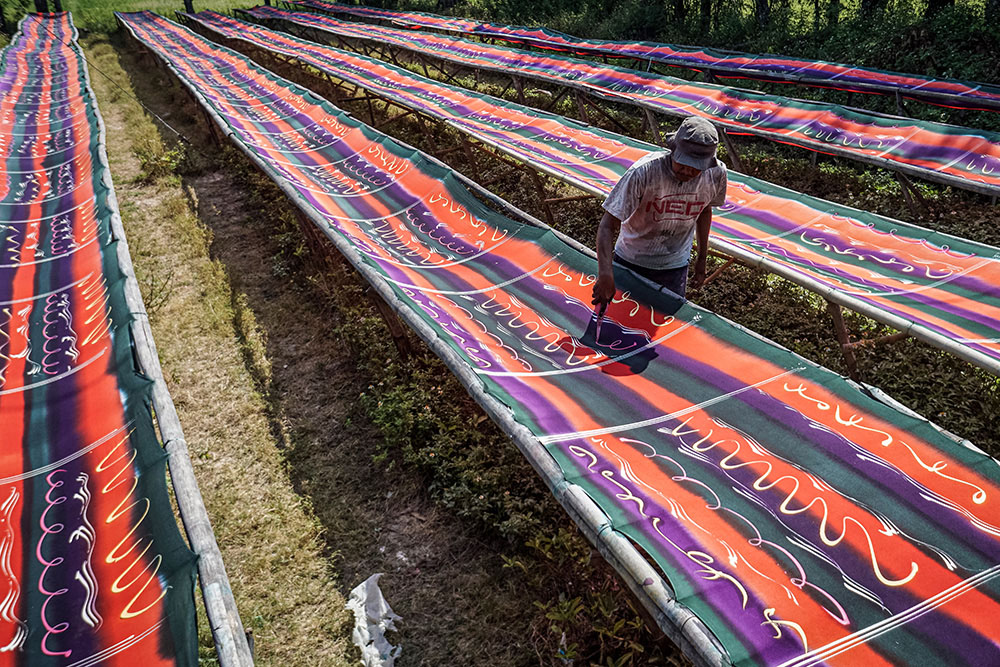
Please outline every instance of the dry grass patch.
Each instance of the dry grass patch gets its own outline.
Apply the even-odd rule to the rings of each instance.
[[[151,321],[165,376],[185,429],[198,478],[245,626],[254,632],[259,665],[353,665],[353,649],[349,640],[349,617],[323,550],[321,528],[308,505],[294,492],[281,448],[282,430],[268,414],[266,404],[254,382],[269,375],[268,364],[254,319],[240,295],[234,295],[224,268],[208,256],[210,235],[193,212],[197,204],[170,171],[151,173],[149,163],[184,159],[165,149],[156,128],[132,97],[95,72],[91,73],[108,131],[108,150],[126,228],[144,297],[151,306]],[[131,86],[111,43],[99,35],[85,41],[87,57],[130,92]],[[203,613],[199,616],[203,660],[211,665],[214,658],[211,636]],[[252,360],[254,373],[247,368],[246,360]]]

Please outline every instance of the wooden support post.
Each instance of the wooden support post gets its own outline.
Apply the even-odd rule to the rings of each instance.
[[[554,219],[551,208],[547,200],[543,183],[538,173],[533,169],[529,167],[524,170],[526,170],[534,185],[543,209],[547,221],[550,225],[554,225]]]
[[[367,292],[372,303],[376,308],[382,317],[387,327],[401,358],[405,360],[409,358],[412,352],[412,347],[409,339],[406,334],[406,328],[399,319],[396,313],[374,290],[368,289]]]
[[[371,96],[366,96],[364,99],[366,100],[370,121],[370,125],[375,128],[375,119],[374,108]]]
[[[35,11],[39,13],[47,13],[48,9],[46,0],[34,0]]]
[[[619,129],[622,134],[628,134],[628,129],[623,126],[619,121],[612,116],[593,100],[588,96],[584,95],[583,99],[588,105],[599,113]]]
[[[900,183],[904,200],[907,206],[915,217],[919,217],[919,213],[912,198],[908,187],[900,177],[899,173],[896,172],[897,181]]]
[[[928,216],[931,212],[930,209],[923,197],[905,174],[897,171],[895,174],[898,182],[900,183],[905,202],[915,217],[920,217],[920,213],[917,207],[917,203]]]
[[[892,334],[885,335],[874,339],[863,339],[849,343],[848,345],[852,350],[858,348],[868,346],[873,346],[883,344],[890,344],[904,340],[910,336],[905,332],[900,331]]]
[[[507,83],[500,93],[495,96],[504,100],[506,95],[513,86],[513,79]]]
[[[718,126],[718,130],[731,160],[733,167],[740,172],[746,173],[743,166],[738,152],[731,138],[723,127]]]
[[[457,77],[461,71],[461,67],[456,66],[451,74],[448,72],[443,65],[438,65],[438,68],[442,73],[445,77],[445,83],[452,83],[456,85],[460,85],[457,81]]]
[[[204,118],[208,127],[209,133],[214,145],[220,146],[221,142],[216,130],[215,123],[210,116],[204,106],[203,106],[195,101],[194,102],[202,112]]]
[[[53,0],[54,10],[54,11],[58,12],[62,12],[63,10],[61,2],[61,0]]]
[[[665,143],[662,137],[657,119],[651,110],[647,108],[644,108],[646,123],[649,129],[653,139],[653,142],[661,146],[665,146]]]
[[[427,66],[426,61],[423,55],[417,52],[416,56],[423,70],[424,74],[426,78],[431,78]]]
[[[905,116],[906,114],[900,90],[896,88],[895,94],[895,98],[897,114],[901,116]]]
[[[518,101],[522,104],[526,104],[525,96],[523,88],[523,82],[515,75],[511,75],[512,82],[518,96]]]
[[[185,11],[189,13],[195,13],[193,6],[192,0],[184,0],[184,3]],[[38,0],[36,0],[37,3]]]
[[[713,257],[720,259],[725,260],[732,258],[731,256],[709,247],[707,252],[708,256]],[[738,260],[737,261],[739,263],[743,263]]]
[[[418,122],[425,137],[433,152],[437,153],[437,143],[434,137],[430,126],[426,122],[423,116],[418,116]]]
[[[407,110],[404,112],[396,115],[389,119],[384,123],[376,128],[380,130],[380,131],[384,131],[385,128],[392,124],[401,119],[409,116],[417,112],[414,110]]]
[[[729,257],[721,266],[714,270],[711,274],[707,276],[703,284],[703,286],[708,284],[716,279],[737,262],[736,257]]]
[[[583,95],[579,91],[574,91],[574,95],[581,121],[590,125],[590,121]]]
[[[460,151],[466,150],[466,146],[465,146],[463,141],[458,144],[448,148],[439,150],[436,154],[437,157],[443,157],[454,153]]]
[[[350,268],[345,259],[339,252],[332,251],[329,241],[313,222],[296,208],[294,212],[304,239],[310,251],[308,254],[311,258],[307,265],[308,269],[314,273],[325,273],[338,265]],[[365,291],[383,319],[402,359],[408,359],[412,351],[412,346],[404,326],[390,306],[373,290],[368,287]]]
[[[548,198],[544,200],[546,204],[557,204],[590,199],[595,198],[595,195],[591,194],[583,194],[581,195],[577,195],[553,198]]]
[[[542,110],[547,111],[554,109],[555,107],[562,98],[566,96],[569,91],[569,88],[563,88]]]
[[[463,148],[470,166],[470,171],[475,181],[480,181],[480,171],[473,147],[467,138],[463,135],[461,140]]]
[[[849,334],[844,321],[841,306],[830,301],[827,301],[827,310],[830,314],[833,320],[836,337],[840,346],[848,372],[849,377],[856,381],[861,381],[857,369],[857,361],[851,343]]]
[[[493,178],[484,181],[480,181],[479,185],[484,188],[488,188],[494,184],[500,181],[504,178],[504,174],[499,174]]]
[[[810,159],[812,168],[816,168],[817,167],[818,155],[818,151],[811,151],[811,155]]]

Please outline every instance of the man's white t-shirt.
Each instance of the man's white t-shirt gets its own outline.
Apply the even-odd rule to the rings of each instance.
[[[722,205],[725,201],[727,186],[727,169],[721,161],[716,160],[716,166],[703,171],[697,177],[683,183],[674,177],[669,157],[671,153],[667,151],[650,154],[640,159],[629,168],[610,193],[603,205],[604,210],[622,221],[621,232],[615,246],[615,253],[624,260],[649,269],[672,269],[688,265],[698,217],[706,207]]]

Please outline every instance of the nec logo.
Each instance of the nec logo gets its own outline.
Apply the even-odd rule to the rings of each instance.
[[[677,220],[695,217],[702,212],[708,203],[694,198],[698,196],[695,192],[688,194],[679,194],[667,195],[647,202],[645,211],[647,215],[651,215],[656,221],[669,220]]]

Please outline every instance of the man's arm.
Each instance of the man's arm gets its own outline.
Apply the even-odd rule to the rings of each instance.
[[[616,292],[613,270],[613,264],[614,246],[621,229],[621,221],[611,213],[605,212],[600,222],[597,237],[598,275],[593,290],[593,304],[610,303]]]
[[[695,268],[694,275],[690,282],[691,289],[698,289],[703,285],[706,278],[706,272],[709,237],[712,221],[712,207],[708,206],[701,213],[697,219],[696,224],[696,238],[697,244]]]

